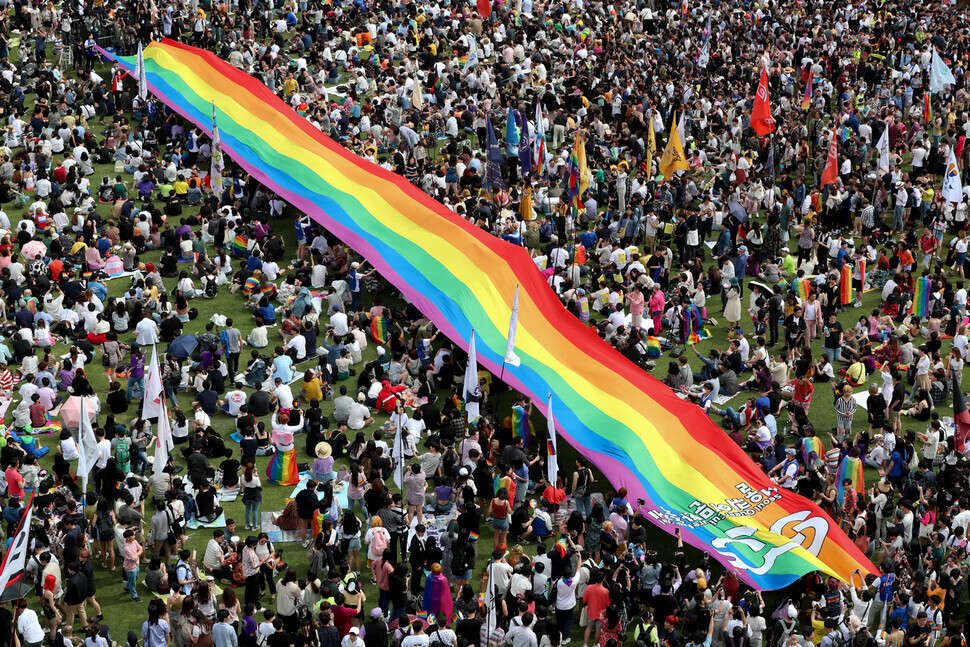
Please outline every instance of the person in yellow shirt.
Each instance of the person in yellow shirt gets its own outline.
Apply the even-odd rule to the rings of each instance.
[[[188,185],[183,176],[179,175],[173,185],[173,187],[177,195],[181,196],[185,196],[188,191]]]
[[[299,89],[299,85],[297,81],[294,77],[292,72],[288,72],[286,80],[284,82],[284,88],[286,96],[289,97],[293,96]]]

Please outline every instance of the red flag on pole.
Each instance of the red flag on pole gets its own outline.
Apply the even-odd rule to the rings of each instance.
[[[763,66],[759,85],[754,102],[751,120],[751,125],[761,137],[766,136],[775,130],[775,122],[771,115],[771,111],[769,101],[769,88],[768,83],[767,68]]]
[[[483,19],[488,19],[491,13],[492,8],[490,0],[477,0],[477,7]]]
[[[837,182],[839,168],[838,157],[838,145],[837,132],[833,132],[832,138],[829,147],[827,159],[822,175],[821,186],[823,188],[828,184]]]
[[[953,404],[955,432],[955,446],[957,451],[965,454],[967,449],[967,438],[970,433],[970,412],[968,412],[964,396],[960,384],[955,378],[952,379],[953,393]]]

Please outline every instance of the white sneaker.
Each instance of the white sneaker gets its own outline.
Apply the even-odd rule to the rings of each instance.
[[[561,645],[568,645],[571,641],[571,639],[567,637],[561,640]]]

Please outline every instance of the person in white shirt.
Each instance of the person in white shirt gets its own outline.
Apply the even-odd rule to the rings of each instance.
[[[345,312],[336,308],[330,318],[330,325],[333,330],[334,337],[342,337],[348,334],[349,330],[348,318]]]
[[[22,635],[22,644],[27,645],[40,645],[44,642],[45,633],[40,623],[36,612],[28,607],[27,599],[20,599],[18,606],[17,631]]]
[[[292,391],[289,385],[284,383],[281,378],[275,378],[276,385],[273,391],[273,394],[277,399],[280,408],[287,409],[291,408],[293,404],[294,398]]]
[[[247,394],[243,391],[239,389],[235,389],[226,394],[226,398],[224,400],[220,400],[219,404],[230,416],[237,417],[239,416],[241,406],[247,402]]]
[[[136,341],[139,345],[146,346],[156,344],[159,340],[158,334],[159,330],[157,325],[148,312],[144,312],[142,320],[135,325]]]
[[[374,419],[370,414],[369,409],[363,403],[366,396],[362,393],[358,395],[358,401],[350,407],[347,424],[350,429],[357,430],[363,429],[364,427],[373,423]]]

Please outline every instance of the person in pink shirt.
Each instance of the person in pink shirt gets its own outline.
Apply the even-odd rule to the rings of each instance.
[[[8,492],[9,496],[23,499],[25,495],[23,486],[25,481],[19,470],[20,458],[13,458],[5,471],[5,476],[8,488]]]
[[[628,303],[631,316],[631,325],[634,327],[642,327],[643,314],[645,307],[645,298],[641,286],[634,286],[627,294]]]
[[[649,301],[649,311],[653,321],[654,326],[653,331],[654,336],[660,334],[661,328],[661,322],[665,306],[665,299],[664,294],[659,285],[654,287],[653,293]]]
[[[123,533],[124,541],[122,548],[123,562],[123,568],[127,582],[124,591],[129,592],[133,601],[141,602],[137,592],[137,583],[139,571],[139,560],[144,551],[141,545],[137,542],[134,531],[129,529]]]

